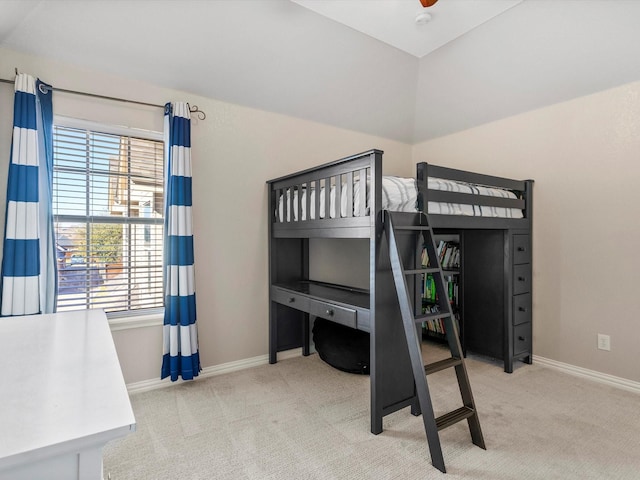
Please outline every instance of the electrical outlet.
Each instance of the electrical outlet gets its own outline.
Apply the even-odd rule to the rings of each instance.
[[[611,351],[610,342],[610,336],[608,335],[602,334],[598,334],[597,337],[597,348],[601,350]]]

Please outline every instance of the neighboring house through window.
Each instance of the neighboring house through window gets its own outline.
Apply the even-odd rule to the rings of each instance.
[[[163,306],[163,280],[162,276],[164,196],[164,146],[160,134],[108,128],[83,122],[55,122],[53,139],[54,151],[53,205],[58,265],[58,311],[92,308],[102,308],[107,312],[124,314],[131,312],[139,313]]]

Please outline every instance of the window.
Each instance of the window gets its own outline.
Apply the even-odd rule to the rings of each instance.
[[[164,144],[157,139],[102,132],[93,127],[89,129],[55,125],[53,137],[54,172],[53,179],[53,206],[58,268],[58,311],[92,308],[103,308],[106,312],[121,313],[163,307],[163,282],[162,275],[163,239]]]

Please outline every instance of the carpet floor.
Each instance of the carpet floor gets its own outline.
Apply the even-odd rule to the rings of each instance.
[[[519,364],[511,375],[503,372],[501,364],[482,358],[467,358],[467,366],[487,449],[482,450],[471,443],[466,421],[440,432],[447,475],[432,467],[421,417],[413,417],[407,408],[385,417],[383,434],[371,435],[369,420],[369,377],[340,372],[323,362],[317,355],[285,359],[275,363],[133,395],[131,399],[137,423],[137,432],[107,445],[104,451],[104,473],[113,480],[206,480],[401,479],[472,479],[476,480],[539,479],[640,479],[640,396],[539,365]],[[460,400],[453,368],[428,377],[436,415],[459,407]]]

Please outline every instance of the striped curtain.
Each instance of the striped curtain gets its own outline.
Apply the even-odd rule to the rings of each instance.
[[[190,111],[188,103],[167,103],[165,107],[165,144],[167,148],[167,162],[165,192],[164,271],[165,284],[164,345],[161,378],[171,377],[171,381],[176,381],[180,375],[183,380],[193,379],[201,371],[197,335],[192,215],[192,196],[191,192],[192,178],[190,139]]]
[[[3,247],[1,301],[0,314],[4,316],[50,313],[55,311],[57,280],[52,207],[53,152],[52,147],[52,88],[27,74],[17,74],[15,82],[14,121],[11,156],[8,175],[6,207],[5,233]]]

